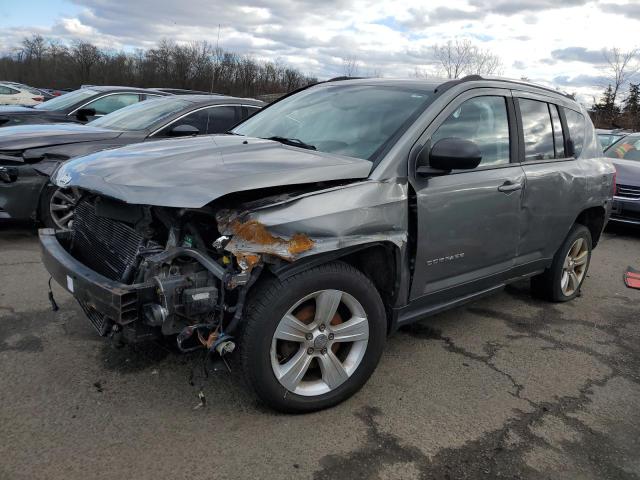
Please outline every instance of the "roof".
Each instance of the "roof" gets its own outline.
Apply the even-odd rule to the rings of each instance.
[[[122,91],[131,91],[143,93],[154,93],[162,95],[162,94],[166,95],[166,93],[161,91],[157,91],[157,90],[138,87],[118,86],[91,85],[84,85],[80,88],[85,88],[101,92]]]
[[[169,98],[189,101],[193,103],[208,104],[236,104],[240,103],[248,105],[263,106],[265,103],[259,100],[221,95],[213,95],[192,94],[188,95],[170,96]]]
[[[402,87],[428,91],[441,92],[459,84],[470,82],[497,82],[525,86],[545,91],[568,98],[573,101],[573,99],[567,94],[549,87],[521,80],[491,76],[469,75],[458,79],[441,79],[437,78],[429,79],[399,79],[377,78],[349,78],[341,77],[321,83],[355,84],[372,85],[370,84]]]

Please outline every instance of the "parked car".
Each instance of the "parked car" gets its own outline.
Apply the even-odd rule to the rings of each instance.
[[[605,155],[611,159],[617,171],[616,188],[611,217],[611,221],[640,225],[640,133],[626,135],[608,148]]]
[[[0,217],[19,219],[36,219],[48,226],[65,229],[73,218],[73,208],[78,195],[74,189],[60,189],[48,186],[49,176],[59,164],[73,157],[129,144],[172,137],[226,132],[232,127],[255,112],[263,105],[261,101],[223,96],[183,95],[160,98],[134,104],[95,120],[85,125],[69,123],[13,126],[0,129],[0,175],[5,171],[5,176],[0,176]]]
[[[529,277],[536,291],[555,301],[569,301],[578,295],[611,207],[614,169],[603,154],[587,112],[572,99],[549,89],[520,82],[474,76],[451,81],[367,79],[327,82],[305,88],[268,106],[226,134],[133,145],[76,158],[62,165],[53,177],[56,186],[77,189],[80,196],[70,232],[43,228],[39,233],[45,266],[56,281],[74,295],[99,333],[126,342],[174,335],[181,350],[201,348],[214,355],[231,355],[237,345],[243,372],[259,398],[274,409],[301,413],[335,405],[355,393],[372,374],[381,356],[387,335],[398,327],[501,289],[506,284]]]
[[[612,145],[622,138],[632,132],[621,129],[610,129],[612,130],[604,129],[596,129],[597,135],[603,149],[605,151]]]
[[[34,107],[0,107],[0,128],[12,125],[72,122],[85,123],[129,105],[151,98],[157,98],[168,95],[168,93],[146,89],[123,87],[94,87],[90,88],[83,88],[39,104]]]
[[[13,83],[0,83],[0,105],[16,105],[20,106],[37,105],[44,101],[44,97],[42,93],[33,88]]]

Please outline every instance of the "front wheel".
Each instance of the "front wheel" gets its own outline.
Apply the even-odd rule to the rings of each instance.
[[[568,301],[579,295],[581,287],[586,277],[590,261],[592,249],[592,237],[588,228],[580,224],[575,224],[554,257],[551,267],[542,274],[532,278],[532,288],[537,293],[551,301],[560,302]]]
[[[46,188],[41,197],[40,204],[40,212],[39,219],[46,227],[64,230],[71,228],[76,205],[81,196],[79,192],[76,188],[62,188],[51,186]]]
[[[371,281],[356,269],[344,263],[336,262],[313,268],[282,281],[272,278],[251,292],[252,300],[248,306],[241,346],[242,362],[245,377],[259,398],[274,409],[285,412],[307,412],[330,407],[348,398],[361,388],[377,366],[386,338],[386,317],[381,298]]]

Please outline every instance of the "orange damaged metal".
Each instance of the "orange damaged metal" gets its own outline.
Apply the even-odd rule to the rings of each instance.
[[[270,247],[275,247],[278,249],[285,249],[290,255],[296,255],[309,250],[314,247],[314,242],[311,238],[304,234],[300,233],[295,234],[288,240],[275,236],[269,232],[265,226],[259,222],[252,220],[245,222],[241,222],[236,219],[230,223],[230,228],[234,236],[247,242]]]

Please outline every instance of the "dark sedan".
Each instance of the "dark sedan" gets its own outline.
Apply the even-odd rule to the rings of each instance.
[[[0,127],[4,127],[16,125],[69,122],[85,123],[130,105],[149,99],[171,95],[167,92],[149,89],[107,86],[95,86],[97,87],[83,88],[57,97],[33,107],[26,107],[14,106],[0,107]]]
[[[625,223],[640,224],[640,133],[627,135],[612,145],[606,150],[605,155],[611,158],[617,172],[616,182],[617,183],[610,220]]]
[[[80,155],[140,142],[201,134],[223,133],[261,108],[265,104],[257,100],[211,95],[180,95],[151,100],[127,107],[84,125],[71,123],[15,126],[0,129],[0,218],[36,219],[51,227],[66,228],[72,219],[76,193],[71,189],[56,189],[48,186],[48,178],[61,162]]]

